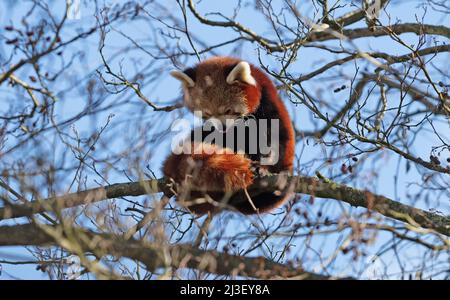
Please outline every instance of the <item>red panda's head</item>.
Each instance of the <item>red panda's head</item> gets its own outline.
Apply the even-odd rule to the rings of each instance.
[[[188,68],[182,72],[178,71],[171,72],[171,75],[182,82],[185,104],[192,112],[201,111],[204,118],[214,117],[222,121],[226,119],[235,119],[255,112],[259,105],[261,96],[261,89],[254,74],[259,71],[247,62],[228,57],[214,57],[201,62],[193,68]]]

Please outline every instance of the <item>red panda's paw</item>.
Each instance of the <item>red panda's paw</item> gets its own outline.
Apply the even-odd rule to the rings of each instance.
[[[190,144],[190,154],[171,155],[166,161],[163,169],[164,175],[171,178],[176,182],[180,184],[187,184],[193,189],[204,191],[228,191],[233,192],[246,187],[253,182],[253,173],[251,170],[251,160],[246,158],[244,154],[236,153],[228,148],[222,148],[213,144],[197,143]]]

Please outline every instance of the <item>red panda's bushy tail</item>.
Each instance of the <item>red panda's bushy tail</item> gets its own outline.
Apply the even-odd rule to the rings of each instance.
[[[254,175],[252,169],[252,161],[243,154],[234,152],[230,149],[204,143],[191,143],[191,154],[171,154],[164,163],[163,172],[165,176],[171,178],[177,185],[177,200],[181,202],[197,215],[202,215],[208,212],[215,212],[220,207],[219,203],[226,204],[245,214],[263,213],[280,206],[293,196],[285,187],[281,191],[263,192],[250,198],[249,194],[241,193],[241,197],[235,198],[230,198],[231,194],[245,189],[253,183]]]
[[[236,153],[227,148],[221,148],[213,144],[199,143],[191,143],[191,154],[171,154],[166,160],[164,164],[163,171],[164,175],[173,179],[178,186],[177,193],[178,191],[177,199],[182,201],[186,200],[185,205],[193,212],[200,215],[217,209],[217,201],[221,201],[227,193],[232,193],[245,188],[253,183],[253,173],[251,170],[251,160],[243,154]]]

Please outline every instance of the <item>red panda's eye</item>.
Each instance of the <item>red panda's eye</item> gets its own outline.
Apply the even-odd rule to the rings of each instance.
[[[232,110],[231,109],[227,109],[225,112],[226,115],[231,115],[232,114]]]

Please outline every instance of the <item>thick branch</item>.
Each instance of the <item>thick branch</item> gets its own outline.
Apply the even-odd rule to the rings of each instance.
[[[398,24],[387,26],[376,26],[372,28],[359,28],[342,30],[341,35],[331,34],[327,32],[320,32],[314,33],[307,37],[290,42],[283,45],[274,45],[269,49],[274,52],[280,51],[284,51],[299,44],[306,44],[313,42],[325,41],[338,39],[340,36],[344,36],[350,39],[355,39],[369,37],[375,37],[388,36],[393,33],[397,34],[412,33],[419,35],[429,34],[430,35],[437,35],[450,38],[450,28],[444,26],[414,23],[405,23],[403,24]]]
[[[278,189],[281,180],[291,185],[296,193],[308,194],[320,198],[340,200],[354,206],[367,208],[388,217],[417,226],[434,230],[450,237],[450,217],[437,214],[422,210],[364,190],[360,190],[333,182],[327,180],[323,181],[312,177],[302,176],[285,177],[274,175],[258,179],[248,190],[251,196],[266,191],[272,191]],[[28,216],[47,211],[58,211],[62,209],[114,198],[126,196],[137,196],[154,193],[163,192],[168,196],[172,195],[170,188],[164,179],[137,182],[121,183],[70,194],[59,197],[55,197],[20,205],[6,205],[0,209],[0,220]],[[244,195],[239,193],[232,198],[237,198],[247,199]]]
[[[128,196],[137,196],[154,193],[163,192],[169,196],[171,193],[164,179],[160,180],[149,180],[140,182],[120,183],[73,193],[57,197],[52,197],[42,200],[30,202],[24,205],[14,205],[6,204],[4,208],[0,208],[0,220],[28,216],[47,211],[58,211],[62,209],[74,207],[104,200]]]
[[[187,244],[171,245],[165,245],[137,240],[126,239],[116,235],[96,233],[82,229],[70,228],[71,242],[76,244],[85,252],[94,252],[98,255],[112,255],[116,257],[125,257],[142,262],[150,272],[162,267],[189,268],[200,270],[220,275],[244,276],[262,279],[295,277],[305,279],[333,279],[332,277],[303,271],[302,269],[279,263],[274,262],[264,257],[248,257],[233,255],[212,250],[202,250]],[[5,226],[0,227],[0,246],[52,246],[59,245],[58,241],[33,224],[23,224],[25,225]],[[57,227],[51,226],[49,230],[55,230]],[[74,236],[78,237],[77,241],[72,240]],[[166,260],[169,253],[170,260]]]
[[[257,42],[266,49],[271,52],[276,52],[285,51],[296,46],[316,41],[322,41],[338,39],[343,35],[348,38],[353,39],[365,37],[373,37],[386,36],[392,34],[414,33],[418,35],[427,34],[444,36],[450,39],[450,28],[444,26],[414,23],[396,24],[388,26],[376,26],[369,28],[346,29],[340,32],[342,35],[338,35],[328,32],[314,32],[308,36],[293,40],[289,42],[279,43],[259,35],[252,30],[237,22],[231,20],[223,21],[217,21],[208,19],[201,15],[196,9],[192,0],[187,1],[190,10],[197,20],[206,25],[220,27],[229,27],[244,35],[250,39]],[[355,12],[354,16],[346,16],[336,21],[345,26],[353,23],[361,19],[366,14],[363,10]]]
[[[289,178],[288,182],[294,186],[297,193],[309,194],[319,198],[323,198],[339,200],[347,203],[353,206],[366,208],[377,212],[387,217],[397,220],[425,228],[432,229],[445,235],[450,236],[450,217],[436,214],[407,205],[393,200],[384,196],[375,194],[365,190],[361,190],[327,180],[323,181],[310,177],[295,176]],[[273,190],[277,186],[278,176],[271,176],[262,179],[251,188],[258,190]]]

